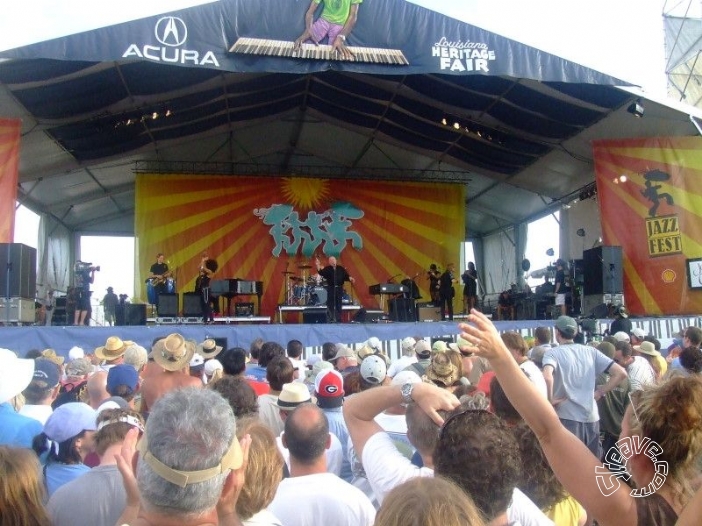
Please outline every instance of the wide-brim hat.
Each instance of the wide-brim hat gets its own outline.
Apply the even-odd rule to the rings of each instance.
[[[209,338],[200,343],[197,347],[197,353],[201,355],[203,358],[207,359],[216,357],[223,349],[223,347],[217,345],[214,339]]]
[[[154,361],[160,366],[169,371],[174,371],[181,370],[190,363],[196,347],[194,343],[186,339],[181,335],[177,333],[172,333],[166,337],[157,341],[153,348],[152,352]]]
[[[57,355],[56,351],[52,348],[48,348],[43,350],[41,354],[43,358],[45,358],[53,362],[59,366],[63,365],[65,358],[62,356]]]
[[[309,390],[305,384],[298,382],[284,384],[276,402],[277,407],[286,411],[291,411],[300,404],[311,402],[311,396]]]
[[[0,403],[6,402],[24,390],[32,380],[34,371],[35,364],[34,360],[28,359],[21,359],[12,351],[5,349],[0,349]]]
[[[100,360],[104,360],[111,361],[123,356],[131,342],[124,341],[120,338],[116,336],[111,336],[107,338],[105,345],[95,348],[94,353]]]
[[[427,368],[425,372],[427,379],[436,384],[440,384],[446,387],[452,386],[458,379],[458,368],[451,362],[449,357],[444,353],[434,354],[431,364]]]
[[[653,356],[661,356],[661,353],[655,349],[654,343],[647,341],[642,341],[640,345],[633,346],[634,350],[646,355]]]

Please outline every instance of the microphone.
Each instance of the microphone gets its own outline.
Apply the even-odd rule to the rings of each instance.
[[[399,273],[387,279],[387,282],[391,282],[397,277],[401,275],[403,273]]]

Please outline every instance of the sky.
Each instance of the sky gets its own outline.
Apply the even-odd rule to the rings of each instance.
[[[553,54],[641,86],[646,93],[655,97],[665,97],[665,56],[662,11],[681,13],[694,1],[692,14],[699,15],[700,0],[590,0],[583,2],[554,0],[407,0],[414,3]],[[120,0],[118,8],[106,9],[104,3],[91,0],[24,0],[20,2],[10,2],[3,6],[3,15],[0,19],[0,51],[31,43],[195,5],[209,3],[209,0]],[[538,233],[532,232],[533,238],[553,238],[551,233],[557,224],[552,218],[544,221],[548,226]],[[17,218],[19,236],[32,236],[32,221]],[[123,277],[111,284],[118,290],[131,291],[131,280]],[[549,262],[541,262],[540,247],[533,255],[532,268],[540,268]],[[97,245],[97,255],[108,252],[109,247]],[[305,2],[309,0],[288,0]]]

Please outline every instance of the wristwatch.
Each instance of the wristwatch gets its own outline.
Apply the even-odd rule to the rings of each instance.
[[[412,395],[414,384],[412,383],[406,383],[401,386],[401,390],[402,402],[407,405],[413,401]]]

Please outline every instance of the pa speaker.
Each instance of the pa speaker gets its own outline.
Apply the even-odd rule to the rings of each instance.
[[[183,317],[199,317],[203,316],[201,302],[201,297],[200,293],[189,293],[183,293]]]
[[[0,296],[5,297],[18,297],[31,299],[36,297],[36,249],[19,243],[2,243],[0,246],[0,268],[3,269],[0,273]]]
[[[303,323],[308,324],[315,324],[326,323],[327,319],[326,307],[322,308],[308,308],[303,311]]]
[[[583,284],[583,295],[606,294],[623,293],[622,247],[618,246],[601,246],[583,252],[584,281]]]
[[[403,322],[416,322],[415,302],[413,299],[400,297],[399,298],[395,298],[389,301],[389,316],[392,321]]]
[[[179,295],[176,293],[161,293],[158,298],[158,317],[174,317],[178,316],[179,308]]]
[[[146,325],[146,304],[126,304],[126,314],[125,319],[126,325],[134,326],[141,325]]]

